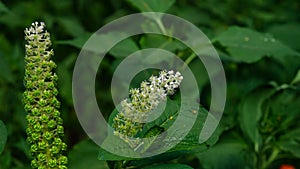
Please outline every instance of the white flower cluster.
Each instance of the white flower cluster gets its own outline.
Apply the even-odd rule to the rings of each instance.
[[[49,56],[46,54],[50,54],[54,52],[52,51],[46,51],[47,48],[51,46],[50,34],[45,30],[45,23],[43,22],[37,23],[39,22],[33,22],[30,28],[26,28],[24,32],[25,34],[25,40],[29,43],[25,45],[27,55],[44,55]]]
[[[143,122],[156,107],[163,101],[167,100],[167,95],[171,95],[175,93],[175,89],[178,88],[184,77],[179,72],[175,72],[172,70],[168,71],[164,70],[159,73],[159,76],[151,76],[148,81],[142,81],[140,88],[134,88],[129,91],[131,99],[126,99],[121,102],[121,110],[118,115],[114,118],[113,125],[115,130],[114,134],[118,136],[128,143],[131,147],[135,147],[138,141],[133,142],[132,137],[136,136],[137,133],[141,131],[143,126]]]

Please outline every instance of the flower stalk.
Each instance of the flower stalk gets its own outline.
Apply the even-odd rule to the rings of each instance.
[[[68,158],[61,153],[66,150],[67,146],[61,139],[64,134],[63,122],[59,111],[60,103],[57,99],[58,91],[56,88],[57,76],[53,70],[56,68],[56,64],[50,59],[54,55],[51,45],[50,34],[45,29],[45,25],[42,21],[41,23],[35,22],[30,27],[25,29],[25,39],[27,42],[25,45],[26,52],[25,59],[25,74],[24,79],[25,91],[23,97],[24,107],[27,113],[28,113],[26,117],[28,126],[26,130],[27,136],[27,140],[30,145],[30,151],[33,158],[31,162],[32,168],[45,169],[67,169],[66,165],[67,165]]]
[[[164,70],[159,73],[159,76],[151,76],[148,81],[144,81],[141,83],[140,88],[134,88],[129,91],[131,99],[124,99],[121,103],[121,109],[119,113],[114,117],[113,121],[114,135],[118,136],[126,142],[133,148],[137,148],[141,143],[140,137],[135,138],[138,133],[142,131],[144,125],[147,119],[151,115],[158,105],[167,99],[167,95],[171,95],[175,93],[175,89],[179,87],[180,84],[184,77],[178,72],[174,72],[173,70],[168,71]]]

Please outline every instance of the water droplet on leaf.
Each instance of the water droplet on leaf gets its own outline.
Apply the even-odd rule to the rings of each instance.
[[[249,37],[245,37],[244,39],[245,41],[249,41]]]

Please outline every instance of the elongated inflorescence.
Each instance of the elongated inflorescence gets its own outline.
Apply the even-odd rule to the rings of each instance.
[[[173,70],[168,71],[164,70],[159,73],[159,76],[151,76],[148,81],[143,81],[140,86],[140,88],[134,88],[129,91],[131,99],[126,99],[121,102],[121,109],[119,113],[114,117],[113,122],[114,134],[120,137],[132,147],[136,147],[140,142],[140,138],[134,138],[142,129],[144,124],[143,122],[151,113],[159,104],[167,99],[167,95],[171,95],[175,93],[175,89],[179,87],[180,84],[184,77],[178,72],[174,72]]]
[[[23,101],[25,109],[28,113],[26,117],[28,127],[26,131],[28,137],[27,139],[30,145],[30,151],[33,158],[31,165],[33,168],[44,169],[67,169],[66,165],[68,160],[66,156],[61,154],[66,150],[67,146],[62,140],[61,138],[64,134],[63,121],[58,110],[60,106],[60,102],[56,98],[58,91],[56,88],[57,76],[52,70],[57,66],[51,59],[53,55],[53,51],[51,48],[50,34],[45,30],[45,24],[41,22],[42,23],[34,22],[31,27],[25,29],[25,39],[27,43],[25,46],[26,50],[25,63],[25,74],[24,81],[25,89]]]

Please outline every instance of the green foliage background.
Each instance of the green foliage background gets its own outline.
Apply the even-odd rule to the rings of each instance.
[[[23,30],[35,21],[44,21],[51,36],[55,53],[53,60],[57,63],[59,97],[66,133],[65,139],[69,146],[70,168],[78,169],[85,168],[98,169],[107,168],[107,163],[97,160],[98,154],[98,147],[88,140],[80,126],[73,108],[71,87],[72,70],[80,48],[91,34],[110,21],[122,16],[142,11],[164,11],[184,18],[196,25],[209,37],[219,53],[224,65],[228,84],[226,108],[220,127],[223,132],[220,136],[216,145],[204,152],[194,152],[163,161],[167,163],[183,163],[177,166],[173,164],[165,164],[161,166],[148,166],[148,168],[255,168],[265,165],[269,168],[276,168],[284,163],[290,163],[299,168],[300,148],[300,127],[299,123],[300,99],[299,95],[300,67],[300,2],[292,0],[281,1],[277,0],[256,0],[250,1],[226,0],[222,1],[212,0],[170,0],[166,1],[154,0],[114,0],[110,1],[94,0],[63,0],[41,1],[1,0],[0,5],[0,152],[0,169],[23,169],[30,168],[30,155],[26,141],[25,130],[26,126],[25,117],[26,113],[23,109],[22,100],[24,68],[24,35]],[[146,36],[134,37],[123,42],[123,44],[111,51],[102,64],[98,79],[103,79],[96,82],[97,88],[96,93],[99,104],[107,119],[114,108],[109,88],[111,76],[117,64],[125,57],[133,51],[144,48],[153,47],[160,47],[173,51],[184,60],[190,56],[190,51],[182,50],[182,46],[175,41],[166,44],[164,37]],[[208,83],[200,60],[193,59],[189,65],[191,69],[197,71],[202,70],[204,76],[196,77],[201,91],[201,103],[206,109],[209,105],[210,87]],[[144,161],[134,161],[128,165],[137,166],[149,165]],[[144,3],[149,4],[150,8],[145,8]]]

